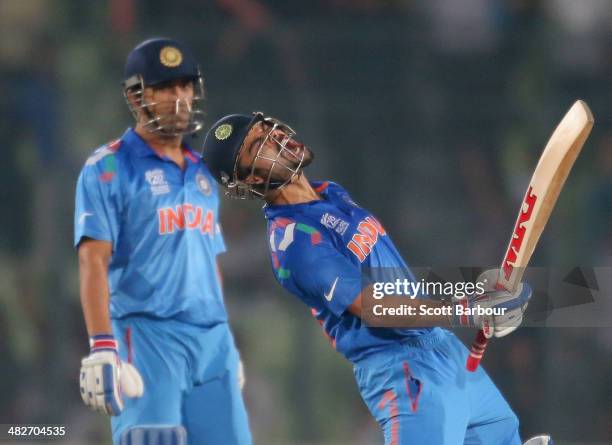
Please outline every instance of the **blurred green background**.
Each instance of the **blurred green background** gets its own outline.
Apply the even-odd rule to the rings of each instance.
[[[148,0],[0,0],[0,137],[3,155],[0,187],[0,423],[65,423],[70,444],[110,444],[107,420],[87,410],[80,401],[77,378],[80,358],[87,353],[87,338],[79,304],[77,263],[72,244],[74,187],[80,168],[92,149],[119,136],[131,122],[120,88],[125,57],[135,44],[150,36],[172,36],[190,45],[201,63],[207,87],[207,126],[226,113],[262,110],[291,124],[317,156],[308,176],[313,179],[333,179],[349,189],[357,201],[377,214],[410,264],[422,266],[492,265],[498,263],[512,229],[517,208],[538,156],[556,123],[576,98],[586,99],[595,113],[597,124],[567,184],[533,262],[542,265],[611,266],[612,257],[612,0]],[[350,364],[330,348],[308,309],[278,287],[269,269],[264,219],[258,201],[248,205],[223,200],[222,217],[228,251],[222,258],[228,308],[247,372],[246,400],[256,444],[380,444],[382,437],[358,395]],[[560,443],[612,443],[612,330],[608,329],[524,329],[493,344],[485,359],[486,367],[519,416],[524,436],[550,431]],[[202,134],[190,143],[199,148]],[[603,316],[612,321],[612,306]]]

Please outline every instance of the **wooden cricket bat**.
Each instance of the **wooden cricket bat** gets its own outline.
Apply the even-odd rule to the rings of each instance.
[[[560,122],[550,138],[541,156],[533,174],[521,206],[513,233],[500,268],[497,288],[513,291],[517,288],[564,184],[575,161],[592,129],[594,122],[593,116],[587,104],[581,100],[577,100]],[[486,326],[478,332],[472,345],[466,365],[467,369],[472,372],[476,370],[486,349],[490,327]]]

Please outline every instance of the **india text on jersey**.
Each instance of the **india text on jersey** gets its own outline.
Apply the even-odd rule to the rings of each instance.
[[[212,236],[214,235],[215,222],[214,212],[210,210],[205,210],[201,207],[187,203],[173,207],[167,207],[158,209],[159,234],[162,235],[171,234],[177,231],[181,231],[186,229],[191,230],[199,230]]]

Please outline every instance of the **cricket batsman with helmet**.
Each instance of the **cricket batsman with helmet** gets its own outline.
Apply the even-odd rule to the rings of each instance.
[[[234,197],[258,197],[264,199],[272,268],[279,283],[308,306],[335,348],[353,363],[355,375],[362,398],[382,428],[386,444],[453,445],[461,444],[516,445],[521,444],[518,419],[482,367],[472,374],[465,370],[468,349],[445,326],[483,326],[483,316],[458,317],[454,314],[427,317],[414,315],[408,328],[376,328],[367,326],[362,319],[362,302],[372,297],[373,287],[363,275],[377,268],[395,268],[414,281],[414,277],[380,222],[367,210],[355,204],[345,189],[332,182],[309,182],[302,170],[314,160],[311,150],[295,138],[295,132],[286,124],[260,113],[251,115],[228,115],[211,126],[204,143],[203,157],[215,178]],[[515,330],[522,321],[523,312],[531,296],[531,288],[524,283],[513,293],[491,289],[485,293],[452,303],[472,307],[504,309],[504,315],[487,320],[495,336],[504,336]],[[408,304],[439,308],[443,302],[426,299],[406,299]],[[531,439],[530,445],[551,443],[548,435]]]
[[[159,445],[248,444],[252,442],[240,386],[239,355],[229,328],[216,256],[226,249],[218,224],[218,189],[209,171],[196,153],[184,143],[183,137],[202,128],[203,77],[191,51],[179,41],[155,37],[140,44],[128,55],[123,86],[125,98],[136,122],[119,139],[96,150],[85,163],[77,182],[74,244],[78,250],[81,300],[90,342],[90,354],[81,362],[80,389],[84,404],[111,417],[113,444],[118,445]]]

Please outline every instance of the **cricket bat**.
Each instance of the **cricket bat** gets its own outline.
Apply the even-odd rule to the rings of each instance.
[[[593,116],[587,104],[581,100],[577,100],[560,122],[550,138],[539,160],[531,179],[519,211],[515,227],[500,268],[496,288],[511,291],[516,290],[552,211],[562,188],[577,157],[590,133],[594,123]],[[478,333],[472,345],[466,365],[467,371],[475,372],[487,346],[490,327],[485,325]]]

